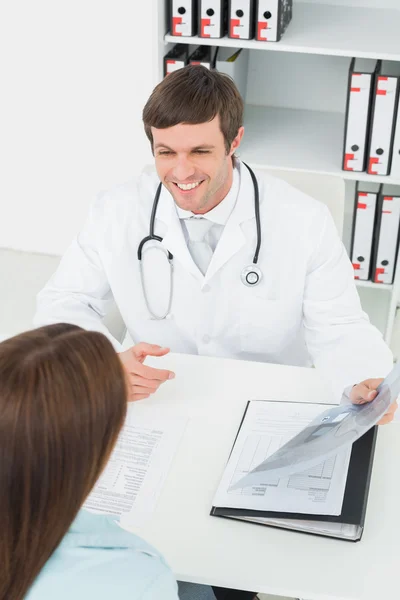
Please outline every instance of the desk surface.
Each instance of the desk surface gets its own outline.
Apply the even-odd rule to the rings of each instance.
[[[400,566],[400,521],[398,514],[400,499],[400,426],[396,423],[379,429],[364,535],[359,543],[346,542],[209,516],[213,498],[225,465],[247,401],[252,398],[330,402],[315,370],[212,358],[172,354],[151,363],[175,370],[176,378],[166,383],[152,399],[137,404],[135,410],[144,411],[157,405],[166,414],[185,415],[190,419],[151,521],[138,532],[163,553],[178,579],[182,580],[314,600],[376,600],[380,598],[390,600],[398,597],[398,570]]]

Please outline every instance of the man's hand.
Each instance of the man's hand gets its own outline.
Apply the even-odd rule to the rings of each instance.
[[[148,397],[157,390],[161,383],[169,379],[173,379],[175,375],[172,371],[153,368],[142,364],[147,356],[164,356],[169,352],[169,348],[163,348],[157,345],[141,342],[128,350],[119,354],[120,359],[124,367],[128,377],[129,395],[128,400],[131,401],[141,400]]]
[[[363,404],[372,401],[377,395],[377,388],[384,379],[368,379],[354,386],[350,392],[350,399],[353,404]],[[390,405],[387,412],[378,423],[380,425],[386,424],[391,422],[398,407],[397,401]]]

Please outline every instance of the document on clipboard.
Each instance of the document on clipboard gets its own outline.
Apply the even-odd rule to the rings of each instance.
[[[339,451],[348,448],[377,423],[387,411],[391,403],[395,402],[400,392],[400,364],[396,364],[390,373],[380,385],[375,400],[364,404],[354,404],[346,402],[328,409],[316,415],[309,424],[249,473],[244,478],[233,485],[232,489],[245,485],[256,484],[261,477],[264,481],[269,477],[273,478],[287,476],[302,470],[310,468],[322,461],[336,455]]]
[[[327,408],[323,404],[253,400],[248,403],[228,460],[213,500],[211,515],[351,541],[360,541],[363,532],[377,432],[376,425],[400,393],[400,365],[396,365],[379,387],[377,397],[371,402],[362,405],[344,404]]]

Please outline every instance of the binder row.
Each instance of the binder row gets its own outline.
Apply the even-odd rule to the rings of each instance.
[[[233,79],[240,94],[245,98],[246,94],[249,53],[247,49],[210,46],[196,46],[190,55],[190,46],[186,44],[175,44],[169,52],[164,57],[164,77],[172,72],[184,67],[188,64],[202,65],[210,69],[215,69],[220,72],[225,73]]]
[[[222,38],[227,34],[229,38],[249,40],[254,38],[258,41],[271,42],[280,41],[292,18],[292,12],[293,0],[166,0],[171,35],[178,36],[192,37],[197,35],[201,38]]]
[[[400,186],[380,185],[373,183],[364,183],[356,185],[356,193],[354,211],[351,251],[351,259],[353,266],[355,279],[367,281],[371,280],[378,284],[392,284],[395,276],[399,244],[400,204]]]
[[[189,45],[178,43],[173,46],[164,57],[164,77],[169,74],[189,64],[195,64],[204,66],[210,69],[215,67],[217,52],[210,46],[198,46],[189,56]]]
[[[400,177],[400,115],[399,104],[400,82],[400,62],[353,58],[350,65],[348,84],[344,139],[343,161],[342,168],[346,171],[365,172],[372,175]]]

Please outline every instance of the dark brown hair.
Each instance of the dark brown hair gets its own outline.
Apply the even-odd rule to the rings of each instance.
[[[221,131],[224,137],[226,150],[229,154],[231,145],[243,123],[243,112],[244,106],[242,98],[234,82],[228,75],[209,69],[200,65],[189,65],[168,75],[155,88],[145,106],[143,112],[143,121],[146,134],[153,149],[153,138],[150,127],[161,129],[171,127],[181,123],[186,124],[198,124],[209,122],[219,115]]]
[[[127,387],[122,365],[109,340],[102,333],[85,331],[73,325],[57,324],[29,331],[0,343],[0,600],[22,600],[36,577],[64,536],[103,469],[116,441],[126,415]]]

